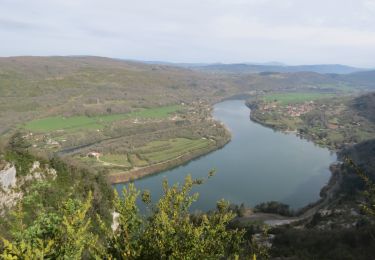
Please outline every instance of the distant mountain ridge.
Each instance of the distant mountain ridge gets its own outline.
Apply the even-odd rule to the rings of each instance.
[[[366,87],[370,88],[375,89],[375,70],[363,71],[349,74],[345,75],[340,75],[340,79],[353,85],[355,85],[358,87]]]
[[[280,73],[303,72],[313,72],[323,74],[347,74],[357,72],[365,71],[367,69],[353,67],[339,64],[328,64],[306,65],[298,65],[294,66],[282,65],[253,64],[240,63],[236,64],[214,64],[199,66],[192,66],[191,68],[207,71],[217,72],[240,73],[252,73],[273,72]]]
[[[289,74],[292,78],[297,78],[301,77],[310,80],[315,83],[320,82],[332,83],[340,81],[345,84],[349,84],[356,88],[371,90],[375,90],[375,69],[367,69],[338,64],[299,65],[291,66],[276,62],[272,62],[260,64],[241,63],[233,64],[227,64],[217,63],[213,64],[197,63],[180,63],[158,62],[149,61],[147,64],[154,64],[167,65],[173,67],[181,67],[203,72],[216,73],[225,73],[242,75],[246,76],[247,75],[257,74],[264,76],[275,74],[281,74],[285,75]]]
[[[349,74],[359,72],[364,72],[368,71],[375,70],[375,68],[370,69],[368,68],[362,68],[339,64],[324,64],[302,65],[287,65],[283,63],[274,61],[270,62],[260,63],[253,62],[235,63],[209,63],[205,62],[199,63],[191,63],[159,61],[126,60],[124,61],[134,61],[154,65],[165,65],[175,67],[179,67],[202,71],[210,72],[227,73],[261,73],[265,72],[284,73],[307,72],[313,72],[321,74]]]

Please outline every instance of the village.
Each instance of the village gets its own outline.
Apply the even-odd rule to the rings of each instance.
[[[373,131],[361,131],[359,127],[370,126],[370,122],[357,114],[353,113],[350,108],[352,105],[347,97],[337,97],[309,99],[300,100],[298,97],[294,100],[290,99],[287,102],[285,96],[283,99],[270,98],[255,101],[247,104],[252,108],[251,115],[252,120],[281,131],[286,132],[293,132],[307,139],[312,140],[317,144],[323,146],[328,147],[334,150],[340,149],[344,146],[351,146],[362,141],[372,135]],[[372,128],[365,127],[367,130]]]
[[[259,106],[259,111],[260,110],[262,114],[269,112],[273,112],[285,114],[291,117],[300,117],[300,116],[309,112],[316,108],[314,101],[310,100],[312,101],[307,101],[303,103],[288,104],[287,106],[280,105],[277,101],[274,101],[270,103],[263,103],[263,104]]]

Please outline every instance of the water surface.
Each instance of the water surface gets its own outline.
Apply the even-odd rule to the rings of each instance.
[[[214,208],[217,201],[223,198],[237,204],[244,203],[249,206],[253,206],[261,202],[274,200],[284,202],[296,209],[319,199],[319,191],[328,181],[330,177],[329,165],[336,160],[336,156],[327,149],[319,147],[294,135],[277,132],[253,122],[249,118],[250,110],[245,106],[244,101],[232,100],[214,105],[214,117],[224,123],[230,130],[232,134],[232,140],[223,148],[192,161],[185,165],[144,178],[134,182],[137,188],[150,190],[154,201],[162,194],[161,182],[166,177],[170,183],[182,183],[186,175],[190,174],[196,178],[206,177],[211,168],[216,168],[216,175],[204,184],[193,189],[200,193],[199,200],[193,204],[193,209],[206,210]],[[124,184],[116,184],[116,189],[120,191]]]

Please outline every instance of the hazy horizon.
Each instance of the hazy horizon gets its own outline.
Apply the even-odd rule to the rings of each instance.
[[[187,0],[176,1],[164,0],[150,2],[143,0],[136,1],[118,0],[101,1],[97,0],[57,0],[53,1],[41,0],[28,1],[24,0],[0,0],[0,32],[2,36],[2,46],[0,50],[0,56],[57,56],[80,55],[98,56],[141,61],[163,61],[177,63],[264,63],[275,61],[291,65],[338,64],[366,68],[375,68],[375,0],[316,1],[298,0]]]
[[[335,65],[352,67],[359,69],[375,69],[375,66],[373,67],[357,66],[348,64],[332,63],[328,63],[294,64],[289,64],[284,62],[274,61],[266,62],[261,62],[243,61],[230,63],[218,61],[214,62],[204,62],[206,61],[198,62],[185,62],[179,61],[157,60],[148,60],[132,59],[113,57],[93,55],[16,55],[12,56],[0,56],[0,58],[24,57],[91,57],[106,58],[125,61],[146,63],[151,64],[162,64],[169,65],[167,64],[174,65],[183,64],[190,65],[188,64],[205,65],[239,65],[239,64],[263,66],[287,66],[285,67],[292,66],[325,66],[329,65],[335,66]]]

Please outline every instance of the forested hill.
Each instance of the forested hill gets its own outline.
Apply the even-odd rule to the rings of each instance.
[[[375,180],[375,139],[371,140],[369,140],[358,144],[345,150],[341,153],[343,158],[347,157],[351,159],[356,165],[365,171],[365,173],[369,175],[374,182]]]
[[[265,75],[283,75],[283,76],[293,80],[300,78],[307,80],[312,84],[329,84],[344,85],[356,88],[369,89],[375,89],[375,70],[359,68],[336,64],[318,65],[283,66],[279,65],[262,65],[240,64],[211,64],[209,65],[204,65],[200,66],[196,65],[190,67],[195,70],[213,73],[241,74],[244,75],[253,74],[249,77],[254,77],[254,74]],[[184,65],[185,68],[188,65]]]
[[[373,93],[366,94],[354,99],[352,106],[354,109],[358,111],[360,115],[366,118],[370,121],[374,123],[375,123],[375,92],[371,92]]]
[[[231,95],[234,88],[229,80],[222,80],[220,76],[212,75],[208,77],[204,74],[186,69],[160,65],[150,65],[134,62],[127,62],[113,59],[97,57],[12,57],[8,58],[0,58],[0,116],[2,123],[0,127],[0,133],[4,131],[11,125],[38,117],[57,115],[64,115],[103,114],[110,108],[113,113],[123,113],[137,107],[155,107],[173,104],[218,96]]]
[[[359,167],[365,170],[366,174],[370,175],[373,180],[375,180],[375,139],[371,139],[360,143],[346,149],[339,155],[343,158],[349,158]],[[355,98],[352,102],[352,106],[354,111],[358,111],[359,114],[375,124],[375,92]]]
[[[373,86],[372,78],[375,74],[370,72],[363,72],[345,75],[331,74],[321,74],[313,72],[275,73],[264,72],[257,74],[243,74],[211,73],[185,68],[156,64],[150,64],[99,57],[80,56],[68,57],[57,57],[16,57],[0,58],[0,116],[1,120],[0,133],[9,130],[12,126],[38,118],[56,115],[70,116],[75,115],[92,115],[105,114],[107,110],[116,113],[123,113],[128,112],[135,108],[145,108],[176,104],[183,102],[187,103],[202,99],[212,102],[238,94],[271,91],[323,91],[334,92],[360,87]]]
[[[346,82],[349,84],[359,87],[363,87],[371,89],[375,89],[375,70],[371,70],[373,71],[366,71],[353,73],[346,75],[340,75],[339,79],[344,82]]]

